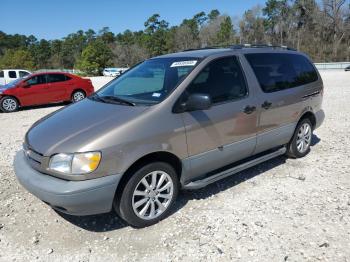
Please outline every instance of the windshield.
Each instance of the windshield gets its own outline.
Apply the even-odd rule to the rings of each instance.
[[[106,85],[105,87],[96,93],[100,97],[117,97],[135,104],[156,104],[164,100],[191,71],[198,63],[198,58],[179,58],[161,58],[151,59],[144,62],[127,71],[127,72],[115,80]]]

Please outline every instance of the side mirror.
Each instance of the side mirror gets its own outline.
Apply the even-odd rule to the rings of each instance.
[[[31,85],[27,82],[23,82],[21,86],[23,88],[29,88]]]
[[[180,103],[174,108],[174,112],[179,113],[185,112],[187,111],[191,111],[206,110],[210,108],[212,104],[210,96],[207,94],[201,94],[197,93],[199,94],[193,94],[188,97],[187,101]]]

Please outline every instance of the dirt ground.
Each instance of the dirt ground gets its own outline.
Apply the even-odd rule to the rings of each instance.
[[[350,261],[350,78],[350,72],[334,71],[321,72],[325,85],[324,107],[326,114],[326,119],[322,127],[315,132],[311,153],[305,158],[296,160],[280,157],[262,164],[200,190],[181,193],[173,214],[165,220],[151,227],[143,229],[135,229],[125,224],[113,213],[87,217],[76,217],[59,214],[30,194],[17,183],[12,167],[12,163],[15,152],[20,149],[25,132],[36,120],[59,108],[58,106],[42,107],[23,110],[10,114],[0,114],[0,261],[197,261],[339,261],[343,262]],[[98,79],[96,83],[101,83],[106,80]]]

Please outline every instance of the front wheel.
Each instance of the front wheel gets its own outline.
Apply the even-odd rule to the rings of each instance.
[[[0,107],[3,112],[8,113],[17,111],[19,106],[18,102],[15,98],[7,96],[4,96],[0,101]]]
[[[294,134],[292,139],[288,145],[287,148],[287,155],[294,158],[299,158],[303,157],[309,153],[310,149],[313,132],[311,121],[309,119],[305,118],[306,119],[301,120],[297,126]]]
[[[75,91],[72,95],[72,102],[74,103],[84,99],[86,96],[84,92],[79,90],[77,91]]]
[[[118,214],[128,223],[136,227],[146,227],[154,224],[168,216],[175,201],[178,193],[179,184],[177,175],[173,167],[166,163],[160,162],[156,162],[144,166],[137,171],[128,181],[123,189],[119,199],[115,199],[114,207]]]

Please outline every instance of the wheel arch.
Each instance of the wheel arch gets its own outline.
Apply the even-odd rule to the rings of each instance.
[[[73,97],[73,94],[78,91],[80,91],[84,93],[86,97],[87,93],[86,92],[83,88],[77,87],[79,88],[74,88],[71,93],[71,97]]]
[[[312,128],[315,129],[316,125],[316,117],[314,113],[312,111],[308,110],[309,111],[304,112],[301,116],[298,122],[299,124],[303,119],[307,119],[306,118],[310,120],[312,125]]]
[[[117,187],[115,195],[118,197],[127,182],[132,175],[142,166],[152,162],[164,162],[172,166],[175,170],[179,180],[180,180],[182,169],[182,163],[180,159],[174,154],[169,152],[163,151],[156,151],[158,152],[153,152],[146,155],[140,158],[131,164],[131,165],[124,173]]]
[[[0,98],[0,100],[1,100],[6,97],[14,98],[18,103],[18,106],[21,106],[21,102],[19,98],[14,95],[9,95],[5,94],[6,95],[2,95]]]

